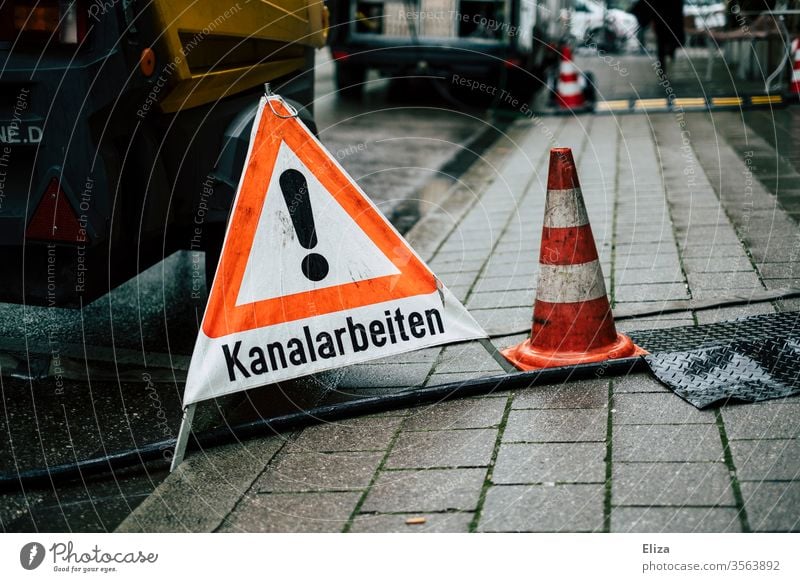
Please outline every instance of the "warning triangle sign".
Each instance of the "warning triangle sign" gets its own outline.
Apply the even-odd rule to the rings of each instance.
[[[485,332],[442,284],[330,154],[295,116],[279,96],[263,97],[253,127],[251,141],[218,267],[188,373],[184,405],[245,389],[448,342],[486,337]]]

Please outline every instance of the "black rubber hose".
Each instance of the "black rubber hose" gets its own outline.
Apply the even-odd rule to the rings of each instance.
[[[499,391],[530,387],[586,378],[623,375],[648,369],[641,356],[595,363],[486,377],[417,389],[406,389],[393,394],[369,397],[341,403],[326,405],[277,417],[252,421],[233,426],[193,433],[189,445],[189,450],[209,448],[267,434],[277,434],[315,424],[336,421],[362,415],[371,414]],[[163,452],[174,448],[176,439],[169,439],[140,447],[78,462],[28,470],[17,473],[0,472],[0,492],[17,491],[27,487],[43,487],[116,470],[150,464],[154,468],[166,468],[170,465]]]

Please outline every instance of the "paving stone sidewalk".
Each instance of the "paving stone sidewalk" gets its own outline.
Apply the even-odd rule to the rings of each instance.
[[[603,377],[447,402],[334,423],[194,454],[121,524],[119,531],[410,532],[720,532],[800,530],[800,398],[698,411],[644,373],[622,377]],[[572,146],[610,294],[615,307],[668,306],[676,300],[712,298],[800,284],[800,229],[778,200],[774,186],[757,176],[749,150],[767,160],[772,146],[745,125],[740,114],[676,112],[652,115],[552,117],[521,121],[455,187],[448,202],[409,233],[410,241],[489,333],[518,332],[495,342],[500,348],[520,341],[530,323],[546,186],[547,153],[552,146]],[[341,377],[338,389],[351,394],[370,394],[399,387],[432,385],[502,373],[480,345],[470,344],[425,350],[383,362],[349,368]],[[702,324],[800,307],[797,299],[620,321],[617,327],[627,330]],[[424,523],[408,524],[409,518],[424,518]]]

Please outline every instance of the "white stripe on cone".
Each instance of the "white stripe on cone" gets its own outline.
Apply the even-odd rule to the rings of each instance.
[[[565,60],[561,62],[560,71],[560,75],[577,74],[577,68],[572,61],[567,61]]]
[[[588,216],[584,205],[582,201],[582,194],[580,188],[558,190],[560,189],[551,189],[547,191],[547,199],[544,220],[544,226],[551,228],[560,228],[577,227],[585,225],[589,223]]]
[[[599,259],[586,263],[571,265],[550,265],[540,264],[537,293],[536,300],[552,303],[576,303],[596,299],[607,295],[602,271]]]
[[[567,82],[559,82],[558,89],[558,93],[559,95],[568,97],[582,93],[579,83],[575,82],[565,83]]]

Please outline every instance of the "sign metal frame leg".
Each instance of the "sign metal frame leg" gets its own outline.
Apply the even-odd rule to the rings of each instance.
[[[197,403],[193,403],[184,408],[182,422],[179,431],[170,468],[171,473],[181,464],[184,459],[190,433],[191,433],[193,420],[196,411]]]
[[[488,338],[482,338],[478,340],[481,344],[506,373],[516,373],[520,371],[510,362],[506,359]]]

